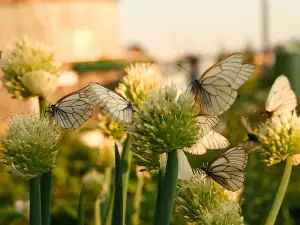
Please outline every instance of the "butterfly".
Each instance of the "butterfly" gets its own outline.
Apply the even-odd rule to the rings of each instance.
[[[213,130],[210,131],[196,142],[192,147],[183,149],[184,151],[193,154],[200,155],[205,154],[208,149],[221,149],[225,148],[229,146],[229,142],[225,137],[218,133]]]
[[[211,67],[202,74],[199,79],[197,79],[188,86],[187,91],[192,92],[195,96],[195,100],[199,103],[201,108],[207,113],[213,115],[220,115],[226,111],[234,102],[237,96],[237,91],[241,85],[245,83],[253,73],[254,69],[254,66],[249,64],[243,64],[243,55],[239,53],[235,53],[230,55],[225,59],[219,62]]]
[[[88,86],[83,92],[89,99],[92,103],[94,105],[99,105],[100,109],[106,114],[110,116],[113,120],[116,120],[122,123],[131,123],[132,119],[132,115],[135,110],[134,105],[126,100],[121,96],[97,83],[92,82]]]
[[[295,94],[291,88],[290,83],[287,77],[283,75],[282,75],[277,78],[272,86],[267,99],[265,107],[265,110],[273,115],[278,116],[283,116],[291,114],[291,113],[297,106],[297,99]]]
[[[58,100],[56,104],[52,104],[49,108],[46,109],[46,112],[50,113],[54,118],[57,124],[61,126],[70,130],[74,130],[84,124],[88,119],[92,117],[93,111],[93,104],[83,92],[87,87],[85,87],[77,91],[71,93],[65,96]]]
[[[184,152],[180,150],[177,150],[178,158],[178,179],[182,180],[186,180],[190,179],[193,175],[193,171]]]
[[[248,154],[244,147],[238,146],[230,149],[226,151],[209,164],[208,167],[203,167],[196,169],[194,169],[195,173],[200,173],[204,171],[208,177],[212,179],[226,189],[233,192],[239,190],[243,186],[244,182],[244,172],[247,162],[248,158]]]
[[[229,146],[229,141],[224,137],[220,134],[214,131],[213,128],[219,123],[219,119],[218,117],[202,114],[197,116],[197,120],[200,126],[199,138],[197,142],[191,147],[187,147],[183,149],[184,151],[192,154],[201,155],[205,153],[206,153],[207,149],[220,149],[225,148]]]
[[[198,124],[199,122],[200,130],[200,134],[202,138],[205,135],[215,127],[220,121],[218,117],[213,116],[206,114],[200,114],[196,117]]]

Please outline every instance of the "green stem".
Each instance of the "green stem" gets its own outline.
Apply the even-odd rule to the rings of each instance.
[[[41,175],[40,178],[41,197],[42,213],[42,224],[45,225],[50,225],[51,213],[51,202],[52,178],[52,170]]]
[[[286,162],[282,177],[280,183],[279,187],[276,194],[274,201],[268,216],[266,221],[265,225],[271,225],[275,224],[276,219],[279,211],[286,192],[288,185],[292,169],[292,158],[290,157],[289,156],[286,160]]]
[[[140,223],[139,219],[140,215],[140,207],[142,200],[143,189],[144,183],[144,177],[142,174],[138,174],[141,173],[137,171],[137,184],[133,201],[133,213],[131,219],[131,224],[134,225],[139,225]]]
[[[156,202],[155,213],[155,219],[154,224],[159,224],[160,218],[160,214],[162,211],[160,207],[161,207],[163,199],[163,192],[164,176],[164,172],[161,168],[159,171],[157,194]]]
[[[47,108],[48,104],[46,100],[42,97],[39,97],[39,102],[40,114],[44,113],[46,108]]]
[[[105,214],[105,220],[104,224],[107,225],[111,225],[112,223],[113,208],[114,204],[114,198],[115,194],[114,189],[112,193],[112,194],[109,199],[108,206],[108,208]]]
[[[120,156],[117,145],[115,143],[115,194],[114,205],[112,221],[112,225],[122,225],[123,223],[123,205],[122,178],[122,166]]]
[[[121,158],[122,164],[125,165],[126,171],[124,168],[122,177],[123,181],[123,225],[125,225],[126,208],[127,196],[128,189],[128,185],[130,174],[131,165],[132,157],[132,151],[130,150],[131,146],[131,136],[128,134],[127,138],[124,144],[123,150]]]
[[[78,210],[77,221],[77,225],[84,225],[84,190],[82,187],[79,198]]]
[[[100,193],[95,202],[94,207],[94,219],[95,225],[101,225],[102,221],[101,220],[101,206],[100,208],[101,200],[101,193]]]
[[[50,171],[45,173],[40,176],[41,199],[41,201],[42,209],[41,207],[42,216],[42,224],[45,225],[50,225],[51,215],[51,194],[52,188],[52,171]],[[39,97],[39,106],[40,114],[44,113],[46,108],[47,108],[48,103],[47,102],[43,97]]]
[[[172,217],[173,206],[176,195],[177,186],[178,172],[178,157],[177,150],[172,150],[174,151],[168,152],[168,156],[166,168],[165,178],[164,178],[162,194],[162,202],[160,198],[161,203],[159,208],[164,210],[156,210],[155,219],[155,225],[169,225]]]
[[[41,205],[40,186],[40,181],[38,176],[29,180],[30,198],[30,225],[42,225],[41,214]]]

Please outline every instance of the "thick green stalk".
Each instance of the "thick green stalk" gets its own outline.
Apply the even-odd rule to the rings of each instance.
[[[46,100],[44,98],[40,97],[39,98],[39,106],[40,114],[44,113],[46,108],[47,108],[48,104]]]
[[[117,145],[115,143],[115,192],[114,207],[112,221],[112,225],[122,225],[123,223],[123,205],[122,178],[122,166],[120,156]]]
[[[133,213],[131,219],[131,224],[134,225],[139,225],[140,223],[139,219],[140,215],[140,207],[142,200],[143,195],[144,177],[142,173],[137,171],[137,184],[133,201]]]
[[[131,165],[132,157],[132,153],[130,149],[131,147],[131,136],[128,134],[127,138],[124,144],[123,149],[122,155],[121,157],[122,165],[126,165],[126,166],[123,171],[123,211],[123,225],[125,225],[126,207],[127,195],[128,189],[128,185],[130,174]],[[125,169],[126,167],[126,171]]]
[[[30,225],[42,225],[41,214],[41,205],[40,186],[40,181],[38,176],[29,180],[30,198]]]
[[[45,225],[50,225],[51,215],[51,200],[52,182],[52,171],[48,171],[40,176],[40,180],[41,196],[42,214],[42,224]]]
[[[286,162],[282,177],[280,183],[279,187],[276,194],[274,201],[268,216],[266,221],[265,225],[271,225],[275,224],[276,219],[279,211],[286,192],[288,185],[292,169],[292,158],[290,157],[289,156],[286,160]]]
[[[77,225],[84,225],[84,190],[82,187],[79,198],[78,210],[77,221]]]
[[[155,219],[154,224],[159,224],[160,218],[160,214],[162,211],[160,207],[161,207],[163,199],[163,192],[164,176],[164,172],[161,168],[159,171],[158,183],[157,194],[156,202],[155,213]]]
[[[172,214],[174,202],[176,195],[177,186],[178,172],[178,157],[177,150],[173,150],[173,151],[167,153],[168,157],[167,161],[166,170],[165,176],[163,184],[162,196],[162,200],[160,206],[160,210],[156,210],[155,219],[155,225],[169,225],[172,217]],[[161,200],[160,198],[159,201]]]

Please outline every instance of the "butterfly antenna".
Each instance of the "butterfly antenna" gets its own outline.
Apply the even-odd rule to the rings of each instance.
[[[179,63],[177,63],[178,65],[179,66],[189,73],[191,75],[193,74]]]
[[[139,80],[138,82],[134,87],[135,90],[139,85],[141,81]]]

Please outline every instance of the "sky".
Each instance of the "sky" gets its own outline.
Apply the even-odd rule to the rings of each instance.
[[[245,45],[250,44],[258,50],[262,48],[261,15],[261,0],[124,0],[119,1],[120,19],[122,43],[126,46],[132,43],[137,43],[144,47],[149,53],[156,57],[161,58],[174,56],[185,52],[201,54],[214,54],[222,49],[230,51],[237,51],[243,49]],[[283,43],[294,38],[300,38],[300,0],[294,0],[285,1],[281,0],[269,0],[269,18],[270,24],[269,31],[271,44]]]

